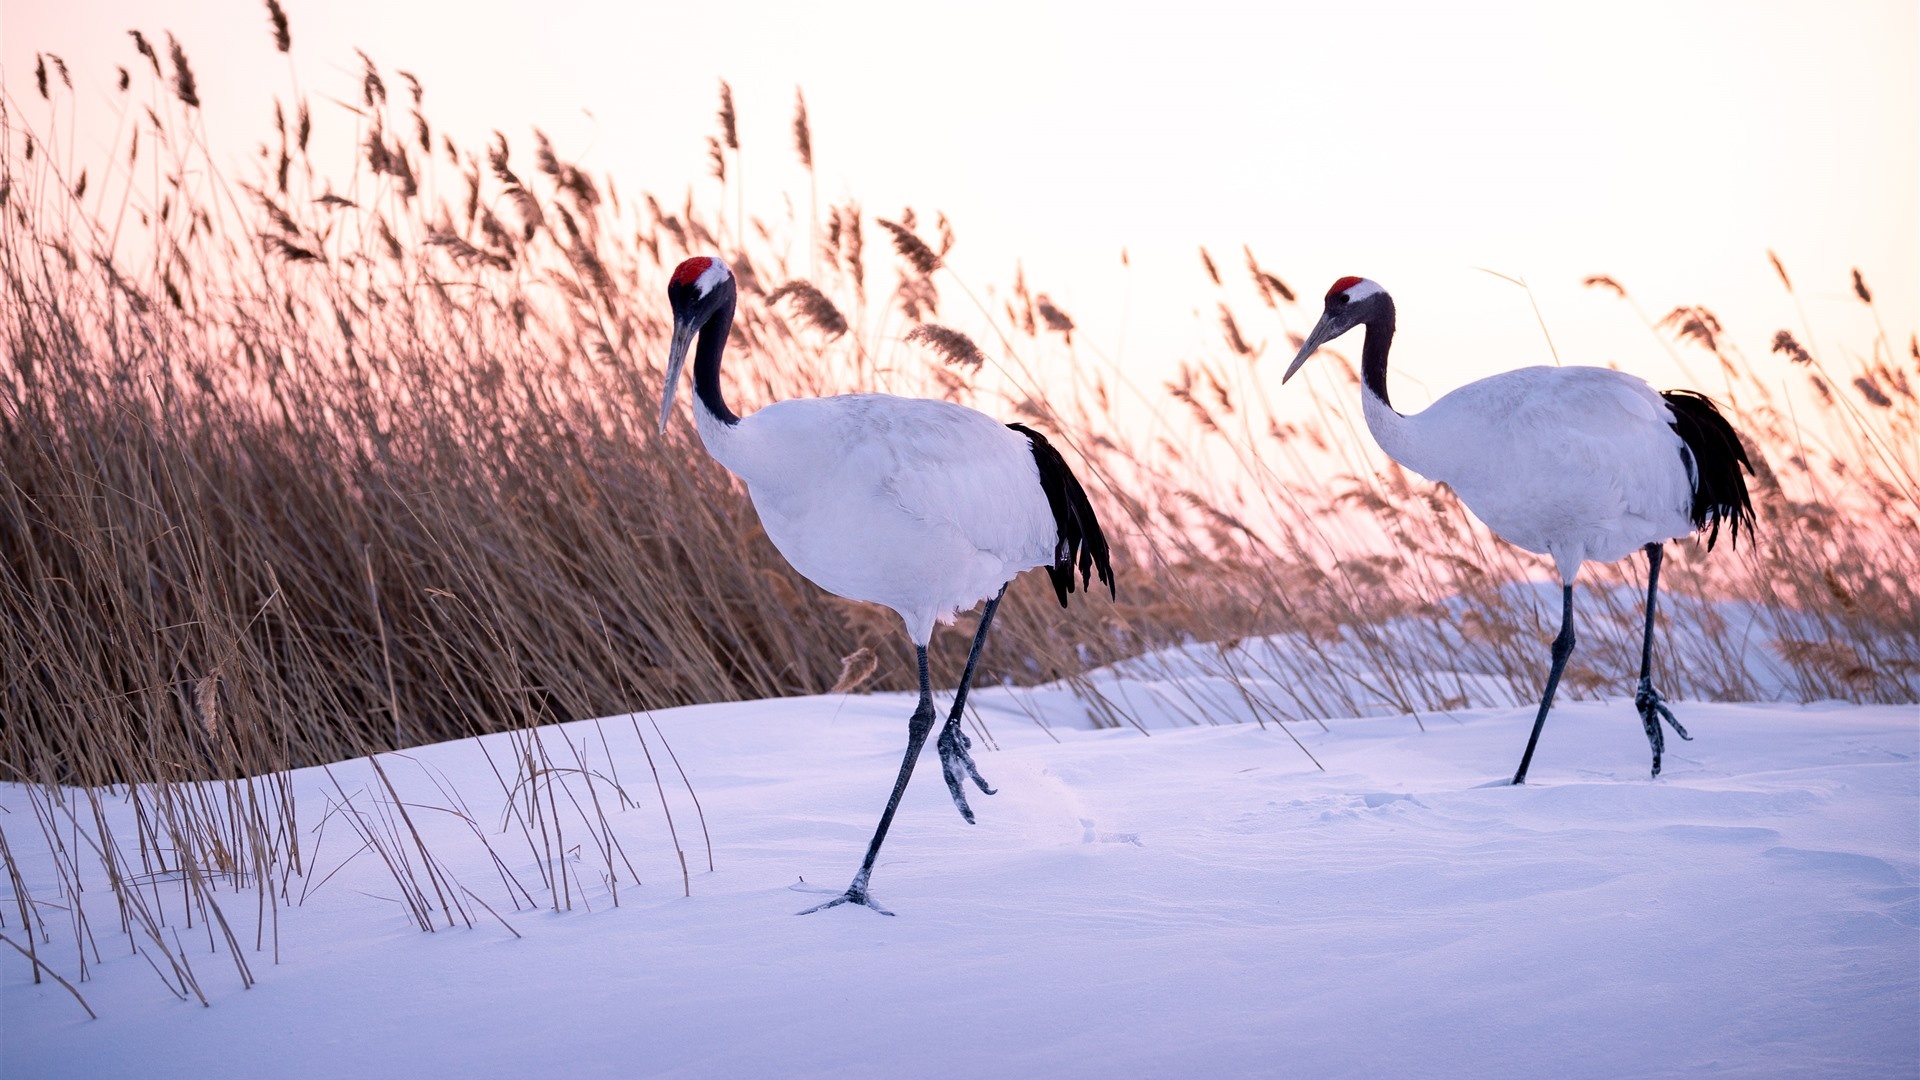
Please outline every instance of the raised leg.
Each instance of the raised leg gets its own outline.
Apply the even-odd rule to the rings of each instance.
[[[868,891],[868,883],[880,849],[923,746],[931,730],[936,715],[931,698],[927,656],[924,645],[916,645],[920,685],[920,698],[909,724],[909,741],[897,780],[871,840],[863,863],[846,892],[837,898],[798,913],[806,914],[849,903],[864,905],[884,915],[893,915],[873,901]]]
[[[1552,664],[1537,716],[1523,756],[1512,782],[1515,786],[1523,784],[1557,687],[1575,642],[1572,608],[1573,589],[1571,583],[1563,585],[1563,614],[1561,630],[1552,644]]]
[[[1683,740],[1691,741],[1691,737],[1677,720],[1651,682],[1651,658],[1656,610],[1658,577],[1663,558],[1663,544],[1650,542],[1645,548],[1649,563],[1642,664],[1635,702],[1652,749],[1652,776],[1657,778],[1661,769],[1664,741],[1661,720],[1665,720]]]
[[[969,778],[986,794],[996,793],[982,777],[969,753],[970,739],[960,728],[965,702],[980,654],[996,611],[1006,589],[1004,584],[999,593],[989,600],[984,608],[951,711],[938,743],[945,778],[956,806],[963,817],[970,824],[976,820],[965,798],[963,780]]]

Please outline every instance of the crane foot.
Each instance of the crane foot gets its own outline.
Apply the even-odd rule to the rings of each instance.
[[[798,915],[810,914],[845,904],[851,904],[866,907],[882,915],[893,917],[894,913],[879,906],[871,897],[866,886],[867,872],[863,870],[855,879],[846,892],[839,896],[823,903],[796,913]]]
[[[969,752],[970,739],[960,728],[958,717],[948,720],[938,741],[938,746],[947,785],[957,808],[965,820],[970,824],[975,822],[975,817],[968,804],[964,793],[963,780],[970,779],[986,794],[996,794],[995,789],[989,786],[978,770]]]
[[[1666,705],[1663,697],[1652,685],[1650,679],[1643,678],[1640,682],[1634,699],[1652,750],[1652,776],[1656,778],[1660,774],[1664,744],[1664,735],[1661,725],[1662,719],[1684,740],[1691,741],[1691,737]]]

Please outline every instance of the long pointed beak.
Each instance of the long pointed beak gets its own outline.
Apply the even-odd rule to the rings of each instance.
[[[694,325],[676,319],[670,349],[663,386],[663,393],[659,423],[659,431],[663,435],[669,422],[680,375],[685,363],[686,357],[697,329]]]
[[[1328,314],[1324,315],[1305,340],[1296,356],[1282,377],[1283,385],[1299,370],[1307,359],[1322,345],[1340,335],[1344,329],[1336,326]]]

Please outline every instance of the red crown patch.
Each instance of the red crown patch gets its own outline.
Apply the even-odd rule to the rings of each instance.
[[[708,271],[714,260],[710,257],[700,256],[687,259],[680,264],[670,279],[670,285],[679,287],[690,286]]]

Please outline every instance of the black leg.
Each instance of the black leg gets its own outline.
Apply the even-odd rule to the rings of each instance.
[[[1575,642],[1572,606],[1573,589],[1570,583],[1563,586],[1563,614],[1561,630],[1552,644],[1552,664],[1537,716],[1521,762],[1512,782],[1515,786],[1523,784],[1557,687]]]
[[[846,892],[839,897],[798,913],[806,914],[849,903],[867,906],[882,914],[893,915],[872,900],[868,891],[868,883],[880,849],[910,778],[917,759],[931,730],[936,715],[931,698],[927,656],[924,645],[916,645],[920,684],[920,698],[909,724],[909,740],[904,759],[891,795],[881,816],[861,867]]]
[[[983,779],[969,753],[970,740],[961,729],[961,721],[967,694],[994,615],[1006,589],[1004,584],[999,592],[987,602],[982,614],[951,712],[938,743],[946,781],[956,806],[965,820],[971,824],[976,820],[964,796],[963,779],[970,778],[984,793],[994,794],[995,790]]]
[[[1651,682],[1651,657],[1655,624],[1658,578],[1663,558],[1663,544],[1651,542],[1645,549],[1649,561],[1648,590],[1645,608],[1645,630],[1641,671],[1635,702],[1652,749],[1652,777],[1660,774],[1665,739],[1660,725],[1663,718],[1682,739],[1690,741],[1691,737],[1679,723]]]

